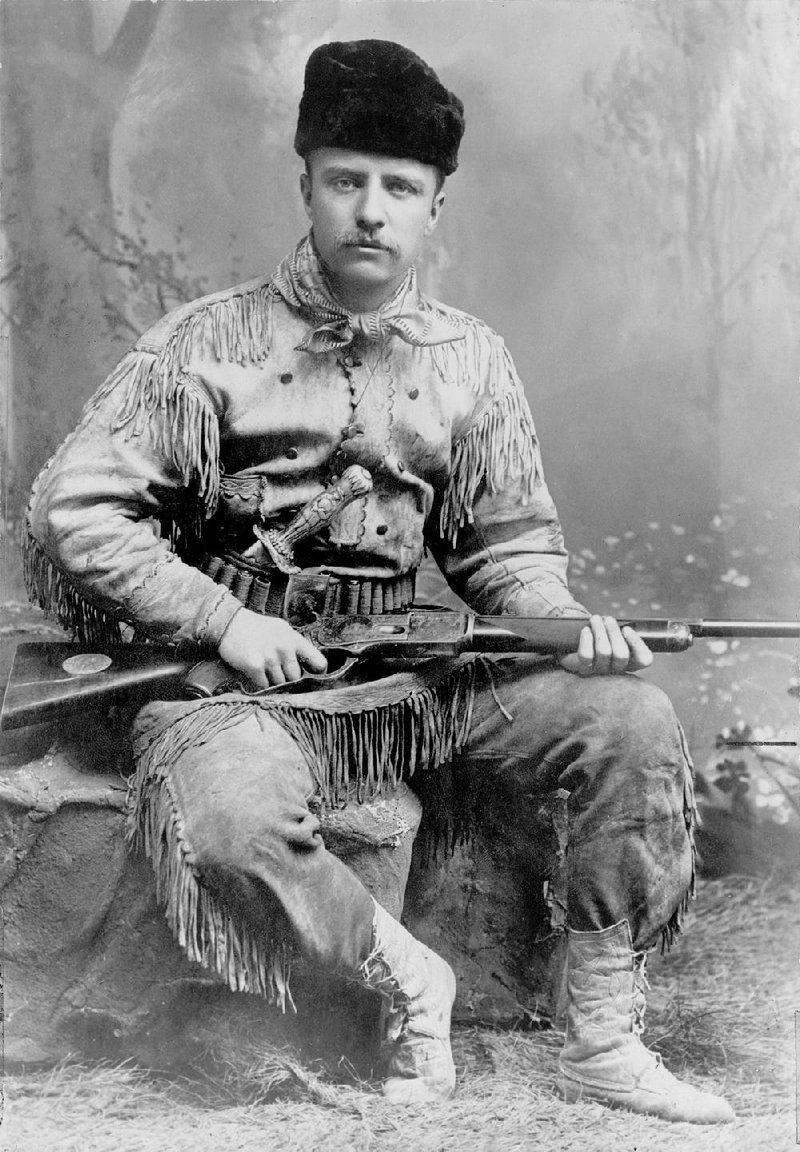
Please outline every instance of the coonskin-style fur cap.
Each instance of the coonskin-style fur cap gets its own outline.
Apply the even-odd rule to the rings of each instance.
[[[444,176],[456,171],[459,144],[464,130],[463,103],[442,85],[434,71],[416,54],[395,42],[378,40],[330,42],[317,48],[308,59],[295,139],[295,149],[303,158],[316,147],[332,147],[412,159],[438,167]]]

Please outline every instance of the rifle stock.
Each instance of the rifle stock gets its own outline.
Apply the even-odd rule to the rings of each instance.
[[[145,698],[163,691],[167,695],[196,662],[177,658],[174,650],[141,644],[119,645],[101,650],[112,657],[108,669],[90,674],[70,674],[64,667],[64,662],[77,656],[98,654],[100,650],[69,642],[20,643],[16,649],[3,701],[0,728],[4,731],[59,719],[87,708],[109,705],[126,698]]]
[[[209,697],[231,690],[249,691],[243,677],[220,661],[186,658],[177,649],[140,644],[120,645],[99,650],[68,642],[41,642],[18,644],[3,701],[0,730],[5,731],[62,718],[86,708],[101,707],[127,699]],[[477,616],[467,613],[416,610],[380,616],[333,616],[317,620],[301,631],[339,667],[323,675],[305,675],[301,681],[264,690],[268,692],[317,688],[342,678],[359,658],[371,655],[403,660],[468,652],[534,652],[555,656],[575,651],[585,619],[578,617],[542,618]],[[620,619],[619,624],[634,628],[654,652],[682,652],[689,648],[695,639],[800,638],[800,623],[793,621],[701,621]],[[67,671],[79,656],[106,656],[108,666],[98,671]],[[250,685],[252,695],[264,694]],[[98,661],[82,661],[89,668]]]

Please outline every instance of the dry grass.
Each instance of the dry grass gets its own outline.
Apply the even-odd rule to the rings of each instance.
[[[68,1063],[46,1072],[6,1077],[6,1112],[0,1143],[5,1152],[329,1152],[511,1152],[536,1148],[554,1152],[650,1152],[779,1152],[795,1145],[793,1011],[800,1007],[797,973],[800,954],[800,895],[789,885],[732,878],[704,885],[686,940],[671,954],[652,961],[648,1041],[661,1050],[671,1068],[696,1084],[726,1093],[740,1116],[735,1125],[712,1128],[676,1125],[610,1111],[597,1105],[564,1106],[554,1091],[559,1036],[554,1032],[506,1033],[474,1028],[455,1031],[454,1050],[459,1072],[459,1090],[453,1101],[439,1107],[408,1111],[387,1105],[374,1086],[340,1082],[341,1070],[312,1069],[284,1049],[203,1070],[196,1068],[169,1080],[127,1065],[88,1068]]]
[[[792,1104],[795,1084],[794,1047],[794,1011],[800,1011],[800,894],[795,885],[736,877],[707,884],[687,926],[687,942],[651,967],[651,982],[649,1043],[660,1050],[673,1071],[715,1076],[742,1114],[764,1114]]]

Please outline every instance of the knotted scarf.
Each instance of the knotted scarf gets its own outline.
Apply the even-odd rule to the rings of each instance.
[[[422,303],[417,289],[415,270],[411,267],[392,297],[376,310],[362,313],[353,313],[342,307],[333,297],[311,237],[307,236],[278,267],[272,279],[273,287],[289,305],[307,314],[314,323],[308,334],[297,346],[297,350],[321,353],[346,349],[359,334],[374,342],[386,336],[398,336],[407,343],[419,347],[448,343],[465,337],[460,329]]]

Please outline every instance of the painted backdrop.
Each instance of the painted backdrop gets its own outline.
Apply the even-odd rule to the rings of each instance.
[[[301,163],[290,148],[305,58],[323,40],[374,37],[400,40],[427,58],[466,104],[467,128],[459,171],[448,183],[447,211],[421,269],[427,290],[489,321],[505,336],[524,379],[544,450],[545,469],[572,547],[574,589],[590,605],[623,614],[794,616],[797,610],[798,390],[800,126],[800,14],[790,0],[653,0],[623,4],[610,0],[443,0],[431,3],[318,0],[248,2],[6,0],[3,6],[2,112],[7,186],[2,314],[3,361],[8,370],[6,505],[12,537],[32,476],[76,420],[81,406],[141,329],[179,301],[271,268],[306,228],[296,189]],[[672,690],[701,759],[721,726],[747,720],[784,732],[793,724],[793,646],[755,643],[662,659],[654,676]]]

